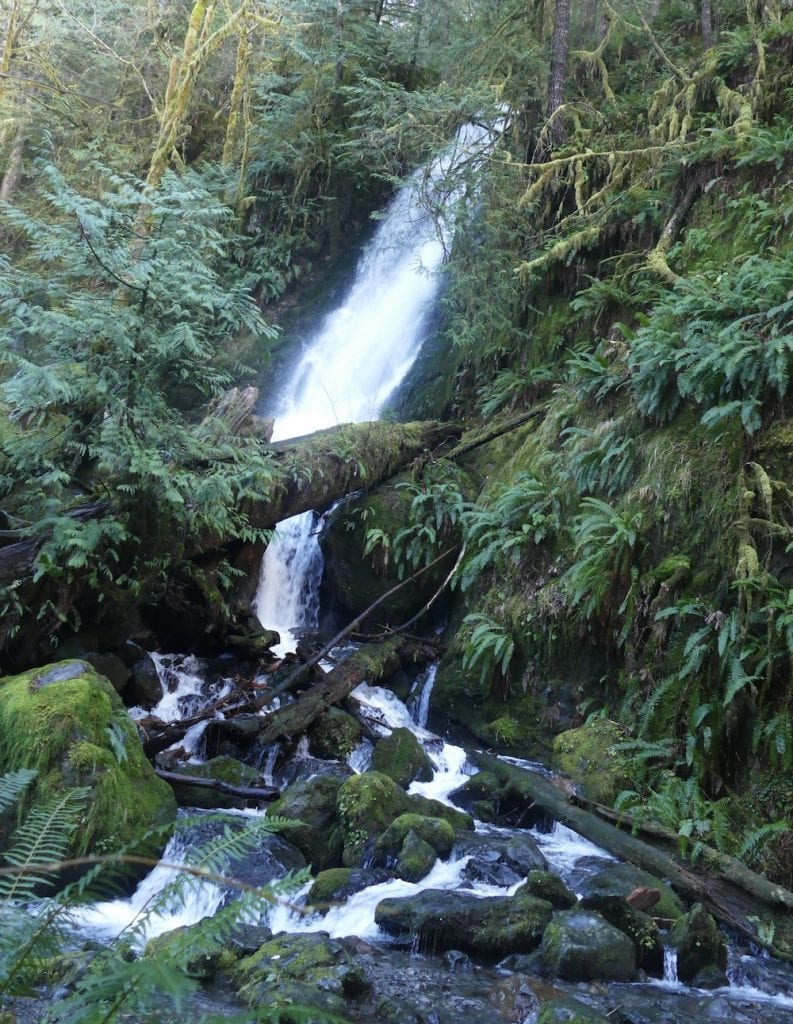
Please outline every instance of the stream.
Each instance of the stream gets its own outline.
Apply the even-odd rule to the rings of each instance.
[[[525,871],[486,880],[469,869],[478,855],[461,852],[456,843],[449,857],[439,858],[428,874],[416,883],[394,878],[375,881],[322,914],[303,911],[309,884],[273,908],[266,923],[275,935],[306,936],[322,933],[346,943],[373,978],[380,1001],[355,1019],[450,1024],[510,1021],[531,1024],[538,1019],[538,993],[543,985],[559,999],[575,999],[596,1012],[627,1024],[705,1020],[781,1024],[793,1014],[793,970],[730,938],[728,984],[707,992],[689,988],[677,981],[674,950],[665,949],[663,977],[628,983],[570,983],[551,979],[526,981],[534,968],[530,957],[507,956],[496,966],[479,966],[464,953],[421,954],[394,941],[375,922],[375,909],[383,899],[416,895],[427,890],[453,891],[477,897],[510,896],[524,883]],[[444,156],[416,174],[385,211],[372,241],[361,256],[350,292],[306,342],[276,409],[275,439],[294,437],[331,425],[377,418],[390,396],[409,371],[422,346],[440,286],[439,272],[453,235],[455,202],[465,201],[446,187],[447,174],[459,161],[480,155],[488,144],[487,129],[467,127]],[[354,691],[346,707],[363,723],[368,736],[344,762],[317,760],[302,743],[284,765],[273,747],[256,761],[262,777],[282,785],[295,779],[364,772],[371,762],[374,738],[405,728],[415,736],[433,764],[432,779],[411,784],[407,792],[453,806],[452,796],[475,771],[467,750],[428,730],[436,669],[433,665],[417,676],[406,704],[385,688],[363,684]],[[254,610],[263,626],[280,631],[280,653],[292,651],[301,632],[317,629],[323,562],[318,540],[322,519],[310,512],[280,524],[264,556]],[[475,821],[475,849],[502,848],[506,842],[533,841],[553,871],[577,894],[587,878],[614,863],[613,857],[560,824],[517,828]],[[190,654],[153,655],[165,694],[152,713],[169,722],[187,718],[231,689],[232,682]],[[80,911],[75,920],[80,930],[105,941],[134,926],[154,898],[175,877],[175,869],[160,866],[149,874],[130,898],[99,903]],[[214,914],[230,895],[223,887],[204,881],[190,889],[188,898],[147,917],[139,942]],[[281,877],[291,865],[276,836],[258,864],[260,884]],[[162,860],[177,865],[200,836],[189,831],[170,842]],[[439,225],[426,207],[422,186],[445,191],[448,213]],[[204,721],[177,744],[191,762],[201,761]],[[236,811],[241,820],[260,815],[260,811]],[[384,1002],[397,1009],[385,1016]],[[536,771],[543,766],[517,762]]]

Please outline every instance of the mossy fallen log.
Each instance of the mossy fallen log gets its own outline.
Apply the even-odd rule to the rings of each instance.
[[[375,683],[397,671],[401,666],[411,662],[415,664],[428,661],[433,653],[429,645],[400,637],[396,637],[383,643],[364,646],[335,668],[319,683],[307,690],[293,703],[278,709],[264,720],[258,739],[260,746],[266,746],[281,740],[302,735],[315,720],[329,708],[342,702],[362,682]]]
[[[682,861],[671,841],[656,835],[643,840],[632,834],[628,823],[608,822],[596,813],[575,804],[575,797],[539,774],[512,766],[489,754],[476,754],[474,759],[480,768],[493,773],[506,788],[512,798],[535,805],[547,814],[609,852],[643,869],[668,880],[672,887],[686,899],[702,903],[715,917],[782,959],[793,962],[793,893],[758,875],[733,858],[714,852],[695,865]]]
[[[220,793],[245,800],[266,801],[271,801],[280,796],[280,791],[275,787],[262,784],[261,786],[247,786],[237,785],[213,778],[204,778],[155,768],[155,773],[158,777],[172,785],[176,786],[211,789]]]

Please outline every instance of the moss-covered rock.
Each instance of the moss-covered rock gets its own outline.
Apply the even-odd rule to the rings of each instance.
[[[236,786],[253,786],[261,782],[261,774],[250,766],[230,756],[222,755],[196,765],[184,765],[179,768],[179,774],[224,782]],[[219,809],[243,808],[247,805],[245,800],[217,790],[180,784],[175,784],[174,790],[178,803],[182,806],[188,806],[206,809]]]
[[[606,1019],[579,1001],[571,998],[554,998],[545,1003],[537,1019],[537,1024],[607,1024]]]
[[[431,845],[411,830],[404,839],[398,856],[394,870],[398,878],[411,882],[417,882],[426,876],[432,870],[437,858],[436,852]]]
[[[439,801],[416,794],[412,794],[407,797],[408,801],[408,811],[427,817],[441,818],[446,821],[457,831],[474,831],[475,823],[470,815],[447,805]]]
[[[148,829],[171,822],[176,816],[176,802],[170,787],[156,776],[144,753],[138,734],[113,687],[87,663],[73,659],[0,680],[0,773],[25,768],[38,771],[33,797],[37,800],[49,800],[74,787],[85,787],[89,791],[73,845],[72,853],[111,852],[131,843],[137,853],[156,857],[164,845],[163,838],[143,838]]]
[[[685,983],[691,983],[699,973],[712,968],[716,968],[727,981],[724,973],[727,963],[727,952],[724,938],[713,918],[701,904],[696,904],[686,916],[677,922],[673,931],[673,940],[677,948],[677,978]]]
[[[174,929],[153,938],[146,944],[144,954],[145,958],[178,967],[193,977],[205,980],[213,979],[223,958],[227,966],[234,962],[233,954],[224,958],[224,948],[221,943],[205,937],[203,928],[194,925]]]
[[[434,775],[431,761],[414,734],[408,728],[396,728],[390,735],[379,739],[374,748],[372,760],[372,769],[388,776],[400,786],[406,789],[413,781],[430,781]]]
[[[336,807],[341,825],[343,841],[343,864],[349,867],[362,866],[366,855],[373,848],[378,836],[385,831],[396,818],[412,809],[407,794],[388,777],[379,772],[369,771],[351,777],[344,781],[338,791]]]
[[[315,879],[308,893],[307,903],[320,908],[324,905],[342,901],[370,886],[385,881],[391,876],[386,871],[352,868],[334,868],[320,872]]]
[[[571,892],[560,878],[549,871],[541,870],[531,870],[527,876],[526,882],[517,891],[516,895],[525,894],[547,901],[556,909],[571,909],[576,903],[576,896]]]
[[[475,814],[477,809],[483,802],[492,805],[494,814],[498,813],[499,804],[504,795],[504,787],[493,773],[485,771],[480,771],[468,779],[465,784],[451,794],[450,799],[457,807]]]
[[[377,904],[375,922],[389,934],[406,943],[417,943],[420,948],[430,952],[458,949],[493,961],[508,952],[527,952],[536,948],[553,912],[550,904],[532,897],[492,897],[478,898],[464,893],[444,890],[425,890],[412,897],[386,899]]]
[[[544,933],[541,946],[543,958],[556,976],[568,981],[630,981],[635,977],[636,969],[633,943],[627,936],[607,922],[599,914],[575,909],[556,913]]]
[[[265,943],[252,955],[241,960],[233,972],[239,986],[239,994],[248,1005],[256,1008],[266,1006],[273,1011],[283,1010],[283,1016],[273,1018],[285,1022],[293,1020],[288,1014],[289,1006],[298,1006],[343,1016],[349,1009],[345,1001],[363,995],[371,988],[367,977],[340,942],[320,934],[282,934]]]
[[[598,718],[578,728],[565,731],[553,740],[553,768],[567,775],[580,786],[585,796],[594,801],[611,805],[620,791],[630,787],[627,758],[614,748],[625,739],[625,733],[621,726],[607,719]]]
[[[411,832],[428,844],[438,856],[445,858],[449,856],[455,841],[455,831],[447,821],[439,818],[424,816],[410,813],[402,815],[395,819],[378,840],[376,850],[377,855],[386,857],[395,855]]]
[[[360,741],[362,730],[360,723],[351,715],[339,708],[332,707],[315,721],[308,733],[310,752],[316,757],[328,759],[346,760]]]
[[[282,816],[295,820],[301,824],[283,827],[280,832],[300,850],[316,871],[341,866],[343,847],[342,833],[336,809],[337,799],[343,780],[334,776],[322,776],[308,780],[299,780],[288,787],[279,799],[271,805],[268,813],[273,816]]]
[[[664,957],[663,945],[658,927],[652,918],[630,906],[625,899],[615,896],[595,896],[582,899],[581,904],[583,909],[596,911],[607,921],[630,938],[634,945],[637,966],[648,974],[657,977],[663,977]]]

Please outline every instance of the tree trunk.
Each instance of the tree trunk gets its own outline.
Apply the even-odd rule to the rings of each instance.
[[[19,130],[11,148],[4,174],[0,183],[0,202],[10,202],[17,185],[21,171],[24,142],[23,133]]]
[[[659,837],[651,842],[642,840],[591,812],[573,804],[574,797],[541,775],[511,766],[488,754],[479,754],[474,758],[481,768],[496,775],[513,798],[538,807],[547,814],[613,854],[669,881],[674,889],[686,899],[702,903],[720,920],[783,959],[793,962],[793,894],[751,871],[738,861],[713,851],[706,858],[708,871],[681,861],[673,844]]]
[[[163,780],[176,787],[190,787],[211,789],[218,792],[245,800],[271,801],[280,796],[280,792],[277,788],[265,785],[259,786],[246,786],[236,785],[215,779],[198,777],[154,768],[156,774]]]
[[[701,31],[703,48],[707,50],[712,46],[713,39],[712,16],[712,5],[711,0],[701,0]]]
[[[547,118],[549,123],[548,134],[551,149],[556,149],[564,143],[566,136],[563,120],[559,109],[564,103],[569,43],[570,11],[570,0],[556,0],[555,6],[554,29],[551,47],[551,64],[548,91]]]

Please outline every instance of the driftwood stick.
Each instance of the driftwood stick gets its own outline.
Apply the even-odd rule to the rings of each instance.
[[[242,799],[251,800],[272,801],[280,796],[280,791],[275,787],[266,785],[258,786],[242,786],[229,783],[217,779],[196,777],[155,768],[155,773],[165,781],[172,785],[197,787],[213,790]]]

